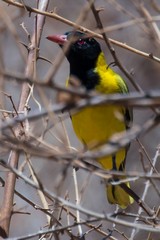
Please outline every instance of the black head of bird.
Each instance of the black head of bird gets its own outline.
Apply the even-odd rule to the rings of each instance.
[[[69,62],[71,63],[75,62],[75,60],[81,63],[81,61],[96,61],[97,58],[101,51],[100,45],[95,39],[91,37],[87,37],[87,35],[79,31],[74,32],[72,31],[68,32],[67,32],[63,35],[58,35],[48,36],[47,39],[49,40],[58,43],[63,49],[63,46],[66,42],[71,41],[72,41],[71,45],[69,49],[66,54],[66,56]]]
[[[93,38],[91,37],[87,37],[87,35],[79,31],[69,31],[71,32],[67,32],[63,35],[56,35],[48,36],[47,39],[54,42],[59,44],[59,46],[63,49],[64,44],[70,41],[72,41],[68,50],[65,54],[70,64],[70,75],[76,76],[82,83],[87,89],[93,89],[94,87],[94,81],[96,85],[98,80],[96,75],[95,77],[92,71],[95,68],[97,59],[101,52],[101,48],[99,43]],[[83,81],[85,78],[85,84]]]

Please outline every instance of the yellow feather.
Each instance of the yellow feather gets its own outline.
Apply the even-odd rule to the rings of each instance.
[[[79,111],[79,112],[72,116],[73,127],[77,136],[88,148],[94,150],[93,146],[97,145],[101,143],[107,142],[109,138],[111,138],[113,134],[122,132],[126,130],[126,126],[124,116],[125,111],[124,107],[112,105],[99,105],[97,106],[87,107]],[[105,59],[103,53],[101,53],[98,58],[94,71],[100,76],[100,82],[95,89],[99,92],[105,94],[120,93],[128,91],[126,86],[122,78],[116,73],[111,69],[107,67]],[[107,190],[108,201],[113,204],[120,204],[121,208],[125,208],[134,201],[120,186],[116,186],[108,185]],[[112,156],[109,156],[98,159],[98,161],[104,169],[113,169],[115,166],[114,165]],[[126,155],[127,149],[122,149],[116,153],[115,157],[115,161],[116,169],[119,170],[120,165],[124,162]],[[125,184],[129,186],[129,182]]]
[[[70,48],[65,54],[70,64],[70,77],[67,79],[66,86],[70,85],[78,88],[81,84],[86,90],[86,91],[93,90],[103,94],[127,93],[128,89],[123,79],[108,66],[107,66],[104,55],[101,51],[101,48],[98,42],[93,38],[79,31],[69,31],[62,35],[47,36],[47,39],[57,43],[62,47],[67,42],[74,38],[75,42],[71,43]],[[103,104],[95,106],[89,106],[80,110],[71,117],[75,132],[80,141],[86,145],[88,149],[94,151],[101,147],[101,145],[108,141],[114,134],[123,132],[128,128],[131,117],[130,112],[122,106],[111,105]],[[115,178],[109,180],[106,189],[108,201],[113,204],[118,204],[123,208],[127,207],[133,200],[120,186],[112,184],[120,179]],[[122,148],[112,155],[102,157],[97,160],[104,169],[125,171],[125,160],[127,152],[127,148]],[[60,92],[58,97],[60,101],[64,101],[69,103],[75,101],[80,98],[77,96],[73,97]],[[125,183],[128,187],[129,187],[129,183]]]

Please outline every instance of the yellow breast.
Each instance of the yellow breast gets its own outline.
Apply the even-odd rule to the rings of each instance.
[[[115,133],[120,132],[125,130],[125,126],[124,122],[122,118],[122,109],[119,107],[103,105],[99,105],[101,106],[88,107],[84,109],[72,116],[72,121],[75,132],[79,139],[90,148],[90,146],[101,143],[105,142]]]

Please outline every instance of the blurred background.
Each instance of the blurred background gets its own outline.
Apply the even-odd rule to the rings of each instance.
[[[106,32],[107,36],[137,49],[154,55],[160,58],[160,5],[159,1],[148,0],[144,1],[120,0],[99,0],[94,2],[97,8],[103,7],[103,10],[99,13]],[[35,17],[34,13],[29,14],[26,10],[1,2],[0,5],[0,66],[5,71],[24,74],[26,68],[27,52],[26,46],[29,44],[27,35],[22,26],[23,23],[31,37],[34,30]],[[30,135],[36,139],[41,138],[42,144],[59,150],[56,151],[65,152],[68,148],[68,138],[71,146],[71,151],[81,151],[83,147],[75,135],[68,117],[62,124],[60,117],[53,115],[30,122]],[[34,157],[30,157],[35,171],[42,184],[50,190],[75,203],[75,189],[73,179],[73,172],[72,167],[67,167],[60,161],[48,160],[44,158]],[[144,91],[155,90],[159,89],[160,85],[159,77],[160,73],[159,63],[114,45],[117,55],[123,65],[132,75],[134,80]],[[80,204],[86,208],[99,213],[111,213],[115,211],[115,206],[111,206],[107,201],[104,189],[104,184],[102,179],[80,168],[77,172],[78,186],[81,198]],[[14,210],[24,212],[27,214],[13,214],[10,231],[10,237],[14,237],[32,233],[44,228],[47,223],[46,215],[32,207],[20,198],[15,195],[15,203]],[[160,136],[159,125],[139,138],[140,142],[143,144],[143,148],[134,140],[128,153],[126,167],[127,171],[144,172],[143,163],[145,166],[145,170],[149,172],[150,168],[149,161],[143,151],[144,148],[150,159],[154,158],[158,144],[160,143]],[[39,48],[39,55],[44,58],[48,59],[54,63],[57,56],[61,51],[59,46],[47,40],[46,36],[59,33],[61,34],[74,28],[64,23],[53,18],[46,17],[45,23]],[[55,0],[49,2],[48,11],[52,11],[69,20],[75,22],[80,14],[84,9],[87,1],[81,0],[76,1],[72,0]],[[0,97],[1,105],[5,110],[13,111],[13,106],[8,98],[3,92],[10,94],[17,108],[23,86],[16,81],[4,79],[1,75],[0,82],[1,95]],[[31,109],[31,113],[40,110],[40,105],[43,109],[48,105],[56,102],[56,96],[57,92],[47,88],[41,88],[41,91],[35,86],[31,97],[28,103]],[[21,179],[17,179],[16,190],[34,202],[40,205],[42,204],[37,191],[25,183]],[[65,57],[52,80],[64,87],[65,82],[69,74],[69,65]],[[155,113],[149,108],[134,109],[134,124],[138,124],[143,125]],[[51,66],[51,64],[39,58],[36,67],[36,79],[44,80]],[[159,196],[151,185],[145,201],[151,208],[160,206]],[[96,22],[90,9],[81,25],[91,30],[95,31],[96,27]],[[145,180],[138,180],[131,183],[132,188],[140,197],[144,192]],[[23,169],[23,173],[29,177],[30,173],[25,162],[25,155],[21,153],[19,167]],[[114,61],[103,41],[98,40],[101,44],[103,50],[108,64]],[[93,230],[86,237],[87,240],[95,239],[98,240],[103,239],[103,235]],[[124,232],[128,240],[132,229],[116,225],[116,227],[121,233]],[[134,87],[116,66],[112,68],[119,73],[126,81],[129,87],[130,91],[135,91]],[[139,231],[133,239],[147,239],[149,232]],[[104,232],[109,233],[108,229],[112,229],[112,223],[104,221],[101,228]],[[136,214],[139,206],[135,203],[126,209],[127,212]],[[9,149],[1,148],[1,158],[7,160],[10,152]],[[36,7],[36,1],[28,0],[23,2],[31,7]],[[62,225],[67,223],[67,215],[65,211],[62,212]],[[114,231],[113,236],[117,239],[125,239],[123,235]],[[147,21],[150,17],[158,17],[155,25]],[[53,202],[48,201],[55,214],[57,210]],[[0,198],[2,203],[4,189],[0,188]],[[66,234],[60,235],[60,239],[70,239]],[[151,239],[159,239],[157,234],[151,234]],[[5,174],[4,169],[1,169],[1,175],[5,180]],[[160,165],[157,160],[156,171],[160,170]],[[77,235],[77,228],[74,228],[73,233]],[[74,222],[74,218],[70,217],[70,223]],[[143,18],[145,22],[138,22],[138,20]],[[11,30],[15,30],[16,35],[14,36]],[[87,217],[83,214],[81,214],[82,219]],[[87,231],[87,227],[83,227],[84,232]],[[128,218],[128,220],[133,222],[133,218]]]

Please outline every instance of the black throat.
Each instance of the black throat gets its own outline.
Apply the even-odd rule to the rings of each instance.
[[[99,76],[95,71],[96,61],[94,60],[86,61],[85,59],[82,61],[76,61],[76,59],[75,58],[73,62],[70,62],[70,75],[74,77],[75,76],[87,90],[93,90],[95,87],[99,82]]]
[[[67,53],[65,53],[66,56],[70,64],[70,75],[79,79],[82,85],[88,90],[94,89],[96,85],[97,85],[99,81],[99,77],[97,73],[95,71],[96,67],[96,63],[99,55],[101,53],[101,49],[100,45],[94,38],[88,37],[85,34],[78,31],[74,32],[71,31],[64,34],[67,36],[67,40],[69,40],[73,37],[77,37],[76,41],[71,44],[70,48]]]

